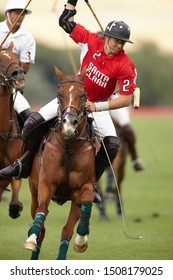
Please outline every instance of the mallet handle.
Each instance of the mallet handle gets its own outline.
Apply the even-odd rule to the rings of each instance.
[[[84,0],[88,6],[96,20],[102,32],[104,31],[104,30],[100,22],[95,13],[88,0]]]
[[[138,109],[140,105],[140,88],[138,87],[137,86],[134,92],[134,109]]]

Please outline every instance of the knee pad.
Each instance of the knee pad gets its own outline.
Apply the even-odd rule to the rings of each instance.
[[[115,159],[116,155],[117,155],[120,144],[120,139],[116,137],[112,136],[107,136],[103,139],[103,143],[102,143],[100,148],[99,153],[100,158],[106,162],[108,162],[108,160],[107,155],[108,154],[109,158],[111,162]],[[107,154],[106,155],[106,151],[108,151],[107,152]],[[106,150],[105,152],[105,147],[106,149]]]

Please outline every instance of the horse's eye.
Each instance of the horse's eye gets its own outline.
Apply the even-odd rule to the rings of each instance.
[[[86,99],[86,94],[84,92],[80,97],[80,99]]]

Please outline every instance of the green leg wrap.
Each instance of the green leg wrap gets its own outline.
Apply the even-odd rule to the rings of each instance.
[[[77,229],[77,233],[82,236],[86,236],[84,235],[89,234],[89,221],[91,213],[92,207],[92,203],[82,203],[81,208],[80,219],[79,224]]]
[[[62,239],[60,244],[59,253],[57,259],[58,260],[66,260],[68,248],[69,246],[69,240],[65,238],[63,239]]]
[[[38,237],[42,226],[46,218],[43,214],[37,214],[35,217],[32,225],[28,232],[28,236],[29,236],[34,233],[34,234],[38,235],[36,236]]]
[[[32,252],[31,256],[31,260],[38,260],[39,255],[40,253],[42,242],[37,242],[37,251],[36,252]]]

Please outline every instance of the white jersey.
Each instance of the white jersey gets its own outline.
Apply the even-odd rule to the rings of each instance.
[[[10,34],[4,43],[2,47],[2,48],[7,49],[11,42],[13,41],[14,46],[12,51],[17,54],[20,62],[23,63],[30,63],[34,64],[35,62],[36,48],[36,43],[31,33],[30,33],[22,26],[21,25],[17,32],[13,33],[15,34],[10,33]],[[13,95],[14,103],[14,108],[19,114],[23,111],[29,108],[30,108],[30,106],[28,102],[22,94],[18,91]],[[0,44],[1,44],[7,35],[9,31],[9,29],[6,23],[6,21],[0,23]]]
[[[2,48],[7,49],[12,40],[14,44],[13,51],[13,52],[17,53],[19,58],[19,61],[25,63],[35,63],[36,48],[36,44],[34,39],[31,33],[30,33],[22,26],[21,25],[17,32],[16,31],[13,35],[11,32],[7,39],[4,43],[2,47]],[[6,23],[6,21],[0,23],[0,44],[1,44],[7,35],[9,31],[9,29]]]

